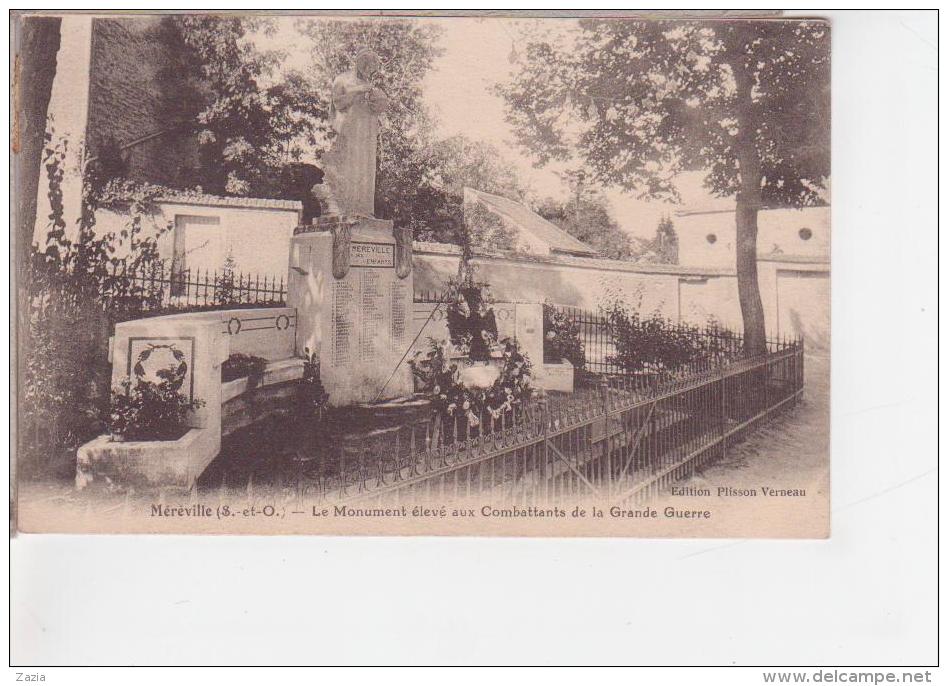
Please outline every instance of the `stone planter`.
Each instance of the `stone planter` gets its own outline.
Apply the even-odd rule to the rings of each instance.
[[[95,482],[109,487],[117,485],[129,488],[152,489],[160,487],[178,487],[189,489],[200,474],[220,450],[220,433],[209,429],[194,428],[189,430],[180,439],[169,441],[113,441],[110,436],[102,435],[78,448],[75,480],[77,489],[82,489]]]

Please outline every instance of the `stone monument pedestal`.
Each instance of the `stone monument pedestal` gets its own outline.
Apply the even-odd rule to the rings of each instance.
[[[411,238],[407,238],[407,249],[396,240],[391,221],[365,217],[343,218],[323,220],[321,230],[295,235],[291,241],[287,305],[296,308],[298,320],[296,350],[302,356],[307,349],[318,357],[322,382],[333,406],[372,402],[410,395],[414,388],[405,353],[410,343],[409,330],[413,299],[413,283],[410,265]]]

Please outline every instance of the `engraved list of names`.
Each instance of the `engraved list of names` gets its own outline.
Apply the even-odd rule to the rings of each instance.
[[[410,309],[411,291],[395,277],[394,244],[352,242],[350,254],[352,270],[345,278],[334,283],[332,293],[332,312],[330,338],[332,349],[331,361],[334,367],[383,363],[385,356],[400,352],[405,340]]]
[[[363,363],[372,362],[377,350],[377,342],[384,329],[385,313],[383,309],[387,303],[381,287],[382,280],[378,271],[367,269],[360,272],[361,299],[360,359]]]
[[[347,366],[351,360],[351,338],[353,326],[353,293],[352,284],[347,281],[338,281],[333,283],[332,313],[331,326],[332,356],[333,367]]]

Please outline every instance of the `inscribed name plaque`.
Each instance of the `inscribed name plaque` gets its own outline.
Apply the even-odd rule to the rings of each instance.
[[[404,284],[396,281],[392,286],[390,295],[391,303],[391,335],[393,347],[393,351],[402,351],[408,343],[406,339],[407,329],[407,322],[410,312],[409,308],[413,299],[413,294],[405,288]]]
[[[345,366],[351,362],[351,343],[353,312],[353,290],[351,284],[343,282],[335,282],[332,287],[332,309],[331,313],[332,323],[332,360],[334,366]]]
[[[377,272],[368,270],[360,272],[362,325],[360,329],[360,342],[361,362],[371,364],[376,353],[377,344],[382,335],[381,329],[386,318],[386,307],[390,304],[386,301],[382,288],[382,276]]]
[[[317,351],[320,362],[320,374],[331,404],[338,406],[352,403],[371,402],[410,395],[413,389],[410,369],[405,361],[413,293],[412,275],[398,276],[398,253],[391,222],[364,217],[352,226],[347,246],[339,233],[335,238],[331,232],[316,232],[294,236],[292,248],[288,304],[297,308],[299,323],[297,349]],[[334,249],[336,257],[346,263],[345,269],[333,264]]]
[[[386,268],[395,269],[395,244],[384,244],[357,242],[351,242],[350,247],[350,267]]]

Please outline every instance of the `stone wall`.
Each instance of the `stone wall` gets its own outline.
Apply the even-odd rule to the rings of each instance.
[[[93,20],[92,29],[87,142],[93,156],[99,155],[110,137],[122,147],[150,136],[156,136],[126,150],[129,166],[129,175],[132,179],[174,186],[189,186],[188,172],[196,165],[196,143],[193,137],[184,137],[177,133],[160,135],[170,127],[162,103],[164,97],[173,98],[173,94],[162,94],[159,72],[166,60],[165,48],[158,37],[161,17],[98,18]]]
[[[155,212],[143,219],[143,234],[158,237],[159,254],[162,259],[170,259],[175,255],[175,231],[194,231],[181,245],[187,254],[184,264],[195,270],[221,271],[228,255],[232,255],[237,272],[275,280],[286,279],[290,241],[299,220],[301,206],[299,202],[250,198],[216,198],[212,195],[198,198],[170,198],[156,203]],[[96,214],[96,231],[101,234],[110,231],[118,233],[128,224],[129,215],[100,209]],[[188,228],[188,220],[207,219],[207,225]],[[201,239],[200,232],[207,234]]]
[[[177,440],[118,442],[102,435],[82,446],[77,451],[76,484],[80,489],[94,482],[129,486],[190,488],[220,450],[223,435],[262,419],[287,412],[294,404],[298,381],[303,375],[303,361],[294,358],[296,312],[289,308],[256,308],[182,314],[140,319],[117,324],[109,346],[113,386],[118,387],[127,377],[155,380],[157,371],[171,365],[183,370],[181,393],[205,403],[189,415],[190,430]],[[256,354],[267,359],[268,364],[261,378],[251,382],[247,377],[222,383],[221,366],[230,353]]]
[[[673,321],[701,325],[712,321],[738,331],[743,328],[734,269],[692,267],[673,265],[645,265],[608,260],[565,256],[543,257],[500,253],[479,255],[473,259],[477,279],[488,282],[495,300],[510,302],[547,302],[593,310],[615,298],[644,313],[658,313]],[[759,281],[768,334],[774,337],[804,335],[809,345],[829,345],[829,263],[818,257],[776,255],[758,261]],[[457,246],[415,242],[414,256],[416,292],[438,293],[447,281],[456,275],[460,254]],[[416,318],[424,315],[416,311]]]
[[[830,223],[831,207],[824,207],[764,209],[758,213],[758,254],[762,256],[777,254],[820,258],[827,261],[830,253]],[[679,240],[679,262],[683,265],[731,268],[735,262],[736,227],[734,211],[724,211],[678,214],[673,221]]]
[[[495,300],[513,302],[547,302],[593,310],[613,299],[618,299],[643,312],[658,312],[675,321],[680,315],[678,284],[682,277],[704,279],[733,278],[733,273],[723,269],[717,270],[682,269],[675,266],[659,265],[641,265],[613,260],[563,256],[540,256],[498,253],[477,255],[473,260],[477,279],[488,283]],[[416,243],[414,255],[416,291],[439,291],[447,279],[456,275],[460,255],[457,247],[443,244]]]

